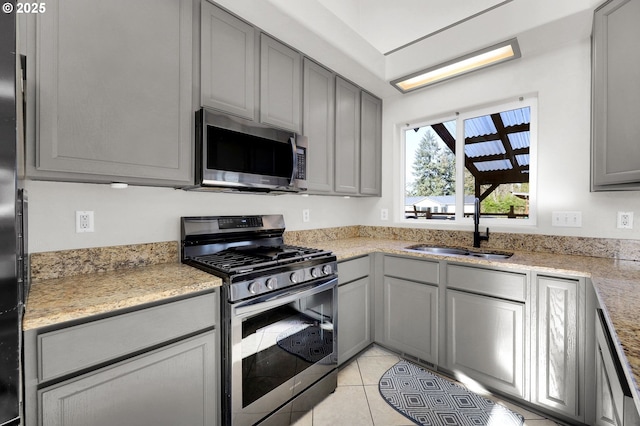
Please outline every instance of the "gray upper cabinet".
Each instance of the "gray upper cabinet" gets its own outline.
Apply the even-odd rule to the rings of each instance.
[[[601,190],[640,190],[640,124],[640,101],[637,95],[640,91],[640,50],[629,48],[634,41],[640,39],[640,2],[628,0],[611,0],[595,11],[592,41],[593,45],[592,132],[592,189],[596,191]]]
[[[335,144],[335,192],[345,194],[355,194],[359,193],[360,177],[360,95],[361,89],[337,76],[336,81],[336,128],[335,133],[336,137]]]
[[[29,120],[27,175],[31,178],[98,182],[123,181],[128,183],[172,186],[188,184],[192,181],[192,39],[193,0],[156,0],[92,2],[81,0],[51,0],[47,5],[47,12],[37,16],[34,30],[28,32],[27,54],[34,58],[28,79],[32,78],[30,101],[35,101],[35,113]]]
[[[257,94],[258,59],[257,38],[259,33],[254,27],[206,1],[203,0],[201,16],[201,102],[202,106],[216,109],[252,120],[255,119]]]
[[[381,100],[363,91],[361,95],[361,127],[360,136],[361,140],[360,149],[360,193],[363,195],[381,196],[381,154],[382,104]]]
[[[260,122],[271,125],[298,133],[301,133],[302,103],[302,54],[288,47],[276,40],[264,34],[261,34],[260,87]]]
[[[303,97],[303,133],[308,139],[307,183],[309,192],[324,193],[329,193],[333,191],[334,175],[334,158],[335,94],[335,74],[305,57],[303,78],[304,82]]]

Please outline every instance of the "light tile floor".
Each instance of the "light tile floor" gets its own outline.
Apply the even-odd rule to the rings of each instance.
[[[296,426],[409,426],[415,424],[394,410],[381,396],[378,390],[378,382],[381,376],[400,359],[397,355],[378,346],[373,346],[348,364],[340,369],[338,376],[338,386],[335,392],[329,396],[294,424]],[[521,414],[525,419],[525,426],[556,426],[557,423],[491,395],[486,396],[491,399],[506,406],[510,409]]]

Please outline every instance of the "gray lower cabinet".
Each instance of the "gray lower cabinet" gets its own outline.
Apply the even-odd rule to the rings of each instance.
[[[570,279],[558,277],[536,276],[535,283],[536,305],[534,310],[536,317],[534,325],[535,329],[532,372],[532,402],[557,413],[578,421],[585,421],[585,408],[581,402],[584,391],[584,370],[586,342],[585,337],[585,279]]]
[[[24,334],[25,426],[104,426],[113,424],[174,426],[181,424],[199,426],[212,426],[218,424],[219,406],[219,338],[216,326],[218,322],[218,292],[213,292],[68,326],[29,330]]]
[[[391,348],[433,364],[438,364],[438,294],[439,266],[437,262],[422,261],[392,256],[384,256],[384,275],[382,283],[383,289],[382,296],[383,302],[381,343]]]
[[[334,132],[335,124],[335,74],[331,71],[306,58],[304,62],[303,117],[303,133],[308,139],[307,184],[309,193],[332,193],[334,184],[334,146],[335,136]]]
[[[216,425],[216,381],[218,377],[215,370],[216,360],[216,331],[210,331],[200,335],[126,361],[44,389],[38,393],[42,416],[40,424],[44,426],[88,426],[137,425],[141,426]]]
[[[342,364],[367,347],[372,343],[372,334],[371,330],[372,318],[372,285],[369,277],[370,269],[370,260],[367,256],[339,263],[338,268],[339,273],[338,300],[338,364]]]
[[[612,337],[609,332],[603,312],[598,308],[595,320],[595,369],[595,426],[640,426],[640,417],[632,397],[628,382],[623,372],[622,366],[616,354]]]
[[[27,55],[30,59],[27,80],[27,106],[32,105],[27,116],[27,174],[29,178],[75,181],[102,182],[120,181],[134,184],[176,186],[189,184],[193,181],[192,164],[192,118],[193,0],[141,0],[133,3],[123,0],[96,3],[82,0],[53,0],[46,4],[48,12],[23,18],[35,22],[27,27]]]
[[[527,397],[525,376],[526,344],[526,312],[527,274],[508,272],[454,265],[447,265],[446,316],[446,368],[451,371],[460,372],[479,382],[492,388],[523,399]]]
[[[616,371],[614,361],[603,326],[599,317],[596,321],[596,369],[595,380],[596,396],[595,407],[596,411],[595,420],[595,425],[600,426],[621,426],[623,417],[624,395],[622,387]]]
[[[259,31],[249,24],[245,22],[205,0],[201,0],[201,38],[200,53],[201,75],[201,106],[212,108],[252,120],[256,120],[256,114],[258,63],[258,45]]]
[[[637,142],[640,135],[640,122],[637,118],[640,114],[640,102],[636,94],[640,91],[640,81],[637,77],[640,70],[640,51],[636,49],[629,49],[629,42],[640,39],[640,27],[638,23],[640,16],[640,2],[627,0],[610,0],[595,11],[593,24],[592,75],[592,190],[640,190],[640,147]]]
[[[268,124],[294,132],[301,133],[302,107],[302,55],[298,52],[263,33],[261,37],[260,84],[260,119],[262,123]]]

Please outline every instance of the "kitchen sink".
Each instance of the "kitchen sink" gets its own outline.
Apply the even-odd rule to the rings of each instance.
[[[440,246],[434,246],[422,244],[417,244],[406,247],[406,250],[414,251],[429,254],[449,256],[474,257],[493,260],[498,259],[509,259],[513,254],[512,252],[508,252],[489,250],[471,250],[463,248]]]

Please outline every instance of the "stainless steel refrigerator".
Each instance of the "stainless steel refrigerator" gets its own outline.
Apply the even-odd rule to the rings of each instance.
[[[23,109],[21,91],[22,74],[20,65],[21,61],[16,48],[16,12],[8,12],[9,8],[8,4],[15,7],[15,0],[3,2],[3,10],[0,14],[0,426],[20,424],[22,395],[21,378],[21,362],[22,336],[21,323],[26,292],[25,245],[23,226],[23,208],[21,183],[17,176],[19,151],[22,139],[21,119]]]

